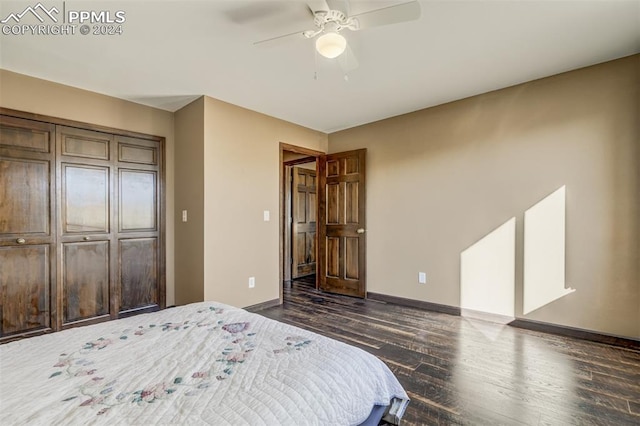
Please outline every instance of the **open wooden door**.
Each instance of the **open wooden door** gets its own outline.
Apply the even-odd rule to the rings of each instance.
[[[293,201],[292,206],[292,269],[291,273],[293,279],[317,273],[316,271],[316,170],[305,169],[298,167],[293,167],[292,171],[293,175],[292,194]]]
[[[352,151],[327,155],[318,157],[318,278],[320,290],[329,292],[366,298],[366,292],[365,183],[365,163],[366,149]]]

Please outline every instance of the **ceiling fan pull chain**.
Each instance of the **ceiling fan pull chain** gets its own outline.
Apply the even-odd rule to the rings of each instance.
[[[314,72],[313,79],[316,81],[318,81],[318,71],[317,73],[318,67],[318,53],[317,53],[314,48]]]

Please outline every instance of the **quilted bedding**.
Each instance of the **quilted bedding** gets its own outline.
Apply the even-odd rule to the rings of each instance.
[[[13,342],[0,346],[0,410],[4,424],[151,424],[284,425],[358,425],[367,419],[374,405],[388,405],[394,397],[406,401],[407,395],[391,371],[377,358],[355,347],[233,307],[214,302],[203,302]]]

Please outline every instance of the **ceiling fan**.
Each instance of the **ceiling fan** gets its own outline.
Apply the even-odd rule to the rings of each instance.
[[[333,59],[343,54],[348,48],[346,39],[339,33],[344,30],[357,31],[367,28],[416,20],[421,16],[421,9],[419,1],[415,0],[392,5],[358,14],[350,15],[350,7],[349,0],[308,0],[307,4],[313,20],[314,28],[283,35],[260,41],[254,43],[254,45],[265,45],[290,39],[301,38],[311,39],[316,38],[315,46],[318,53],[327,58]]]

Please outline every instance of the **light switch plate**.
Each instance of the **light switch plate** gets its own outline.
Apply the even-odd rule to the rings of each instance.
[[[271,221],[270,220],[270,212],[267,210],[266,209],[263,213],[263,218],[265,222]]]
[[[188,215],[187,210],[182,210],[182,222],[187,222],[188,220]]]
[[[426,284],[426,273],[424,272],[419,272],[418,282],[421,284]]]

